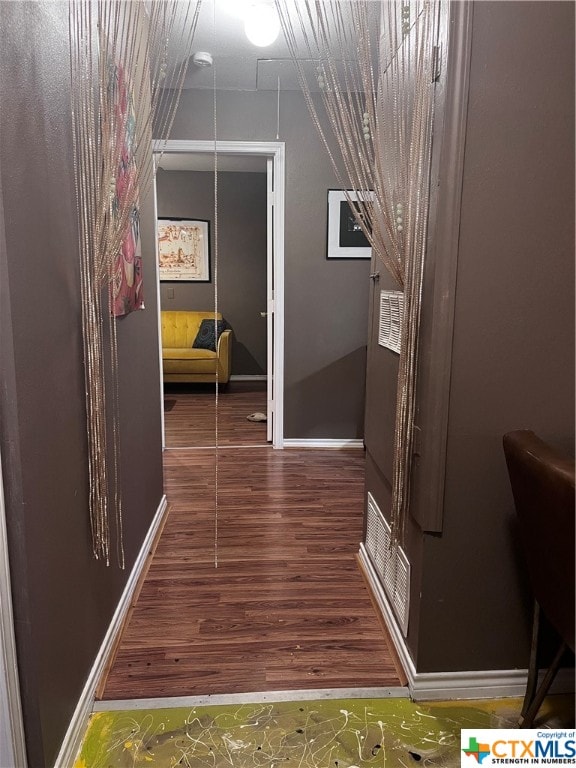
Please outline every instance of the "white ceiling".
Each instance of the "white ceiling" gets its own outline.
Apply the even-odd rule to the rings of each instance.
[[[193,44],[193,52],[206,51],[213,55],[214,67],[199,68],[190,61],[184,85],[184,89],[211,89],[215,86],[221,90],[276,90],[279,84],[282,90],[299,90],[295,67],[291,59],[282,31],[276,41],[269,47],[255,47],[246,37],[242,15],[242,6],[248,0],[202,0],[198,22]],[[374,13],[378,13],[381,0],[374,0]],[[314,68],[317,63],[310,60],[306,67]],[[263,0],[273,6],[275,0]],[[305,60],[310,56],[304,54]]]
[[[213,88],[216,81],[216,88],[231,90],[257,90],[259,62],[262,59],[289,59],[289,52],[281,32],[275,43],[265,48],[259,48],[250,43],[245,34],[241,10],[242,3],[238,0],[203,0],[193,45],[195,51],[208,51],[213,55],[214,66],[210,68],[200,69],[190,62],[185,82],[183,88]],[[274,89],[278,86],[275,82]]]

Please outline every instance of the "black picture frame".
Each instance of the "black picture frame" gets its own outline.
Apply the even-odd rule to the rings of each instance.
[[[352,201],[359,200],[359,194],[351,190],[346,192],[340,189],[328,189],[327,243],[326,259],[370,259],[372,254],[371,246],[363,231],[355,220],[346,195],[349,195]],[[362,192],[362,200],[372,200],[375,195],[372,191]]]
[[[159,278],[161,282],[188,282],[211,283],[210,221],[202,219],[159,217],[157,221],[157,245]]]

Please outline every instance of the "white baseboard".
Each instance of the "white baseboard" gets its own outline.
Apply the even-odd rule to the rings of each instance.
[[[363,448],[364,444],[362,439],[285,439],[283,443],[284,448],[333,448],[337,449],[342,448]]]
[[[416,676],[416,669],[404,638],[398,625],[387,597],[364,544],[361,543],[358,557],[362,568],[381,613],[407,679],[411,694],[414,680]]]
[[[359,559],[375,599],[379,607],[407,678],[411,698],[416,701],[518,697],[523,698],[525,693],[528,671],[524,669],[467,671],[424,673],[417,672],[413,660],[376,572],[364,544],[360,545]],[[558,674],[551,689],[550,693],[572,693],[574,689],[574,669],[561,669]]]
[[[319,701],[341,699],[370,699],[407,698],[408,692],[407,687],[372,687],[365,688],[310,689],[304,690],[252,692],[232,694],[210,694],[194,696],[170,697],[143,699],[113,700],[95,702],[94,711],[116,711],[154,709],[191,708],[203,706],[233,705],[310,701]]]
[[[230,381],[267,381],[267,374],[257,375],[241,375],[243,374],[235,375],[233,373],[230,377]]]
[[[145,539],[142,545],[95,660],[73,715],[54,766],[54,768],[70,768],[74,764],[87,728],[89,718],[92,712],[97,688],[108,662],[132,599],[141,574],[146,562],[157,531],[163,520],[167,509],[167,500],[165,494],[161,500]]]

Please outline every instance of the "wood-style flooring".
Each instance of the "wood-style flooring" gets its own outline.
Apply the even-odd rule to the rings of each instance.
[[[222,450],[218,462],[218,565],[215,569],[215,458],[213,450],[165,451],[165,479],[170,511],[147,576],[126,627],[103,693],[103,699],[119,699],[326,688],[396,686],[401,684],[383,631],[355,559],[362,533],[364,473],[364,456],[362,450],[275,450],[269,447]]]
[[[214,385],[200,384],[166,384],[164,388],[165,442],[167,448],[200,447],[211,447],[215,444],[216,402]],[[266,382],[251,382],[233,381],[224,387],[219,387],[218,406],[218,444],[223,446],[236,445],[266,445],[266,422],[249,422],[246,417],[255,412],[266,413]]]

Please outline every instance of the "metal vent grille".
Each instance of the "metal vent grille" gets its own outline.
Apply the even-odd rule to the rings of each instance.
[[[380,308],[378,341],[379,345],[387,348],[399,354],[400,352],[402,321],[404,305],[404,296],[403,292],[382,290],[380,294]]]
[[[390,546],[390,528],[371,493],[367,493],[367,528],[365,545],[404,635],[407,635],[409,612],[410,576],[410,565],[405,553],[399,545]]]

